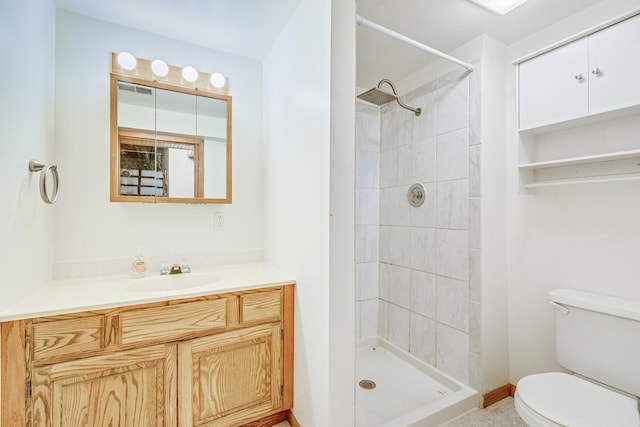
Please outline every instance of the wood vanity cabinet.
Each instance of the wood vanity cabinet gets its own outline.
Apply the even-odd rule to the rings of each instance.
[[[85,426],[206,426],[217,427],[240,426],[292,408],[293,360],[293,285],[282,286],[88,312],[2,323],[2,382],[1,427],[21,425],[62,427]]]

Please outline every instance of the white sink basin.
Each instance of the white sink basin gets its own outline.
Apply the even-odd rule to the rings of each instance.
[[[148,277],[133,280],[128,287],[129,290],[136,291],[146,292],[165,291],[180,290],[204,286],[214,283],[218,280],[217,276],[209,274],[185,273],[181,274]]]

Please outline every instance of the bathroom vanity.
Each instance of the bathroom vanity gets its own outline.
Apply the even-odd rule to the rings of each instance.
[[[1,323],[1,426],[101,426],[112,425],[135,426],[240,426],[277,414],[285,415],[293,403],[293,320],[294,284],[290,283],[254,287],[215,292],[206,287],[196,288],[199,295],[180,298],[167,291],[155,301],[6,321]]]

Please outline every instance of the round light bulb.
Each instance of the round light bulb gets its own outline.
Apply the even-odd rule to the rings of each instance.
[[[218,73],[212,73],[210,77],[210,81],[211,85],[217,88],[221,88],[225,86],[226,81],[225,77],[222,74]]]
[[[184,80],[190,83],[197,81],[198,77],[198,73],[196,69],[190,66],[185,66],[182,70],[182,76]]]
[[[129,70],[127,71],[133,70],[136,66],[137,62],[134,56],[131,54],[127,52],[122,52],[117,55],[117,59],[118,63],[124,70]]]
[[[168,70],[168,66],[164,61],[156,59],[151,63],[151,67],[153,74],[159,77],[164,77],[168,74],[169,68]]]

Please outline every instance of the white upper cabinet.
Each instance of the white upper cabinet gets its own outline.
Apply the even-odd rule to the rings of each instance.
[[[589,43],[589,111],[592,114],[626,107],[640,103],[640,14],[590,36]]]
[[[528,130],[621,109],[640,104],[640,14],[527,60],[519,64],[519,130]]]
[[[581,39],[574,42],[522,63],[519,68],[520,128],[524,129],[559,121],[568,120],[588,114],[588,43],[587,39]]]

